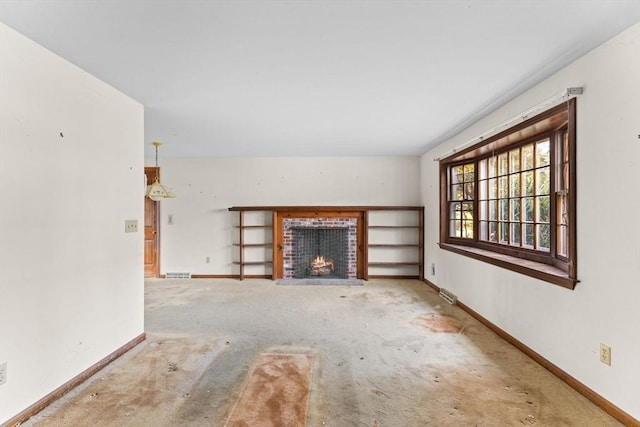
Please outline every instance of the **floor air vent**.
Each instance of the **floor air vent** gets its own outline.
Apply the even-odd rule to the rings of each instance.
[[[439,294],[441,298],[442,298],[450,304],[456,304],[457,299],[456,295],[449,291],[443,288],[441,288]]]
[[[168,272],[170,273],[166,273],[165,278],[170,279],[190,279],[191,277],[191,273],[185,272]]]

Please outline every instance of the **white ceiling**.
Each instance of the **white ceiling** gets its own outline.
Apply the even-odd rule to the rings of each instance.
[[[69,0],[0,0],[0,20],[144,104],[146,153],[152,154],[151,140],[164,141],[160,157],[295,156],[351,156],[418,155],[456,133],[634,23],[640,22],[640,0],[544,0],[466,1],[444,0],[420,1],[319,1]]]

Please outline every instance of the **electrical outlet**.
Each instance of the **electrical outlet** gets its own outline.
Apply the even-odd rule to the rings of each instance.
[[[0,364],[0,385],[1,385],[7,382],[7,362]]]
[[[134,219],[127,219],[129,220],[125,220],[125,233],[130,233],[137,232],[138,230],[138,221]]]
[[[600,361],[605,364],[611,366],[611,349],[610,347],[606,345],[601,343],[600,346]]]
[[[206,258],[206,263],[210,263],[210,258],[208,255]]]

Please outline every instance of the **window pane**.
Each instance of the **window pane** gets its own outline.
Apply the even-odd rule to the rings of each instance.
[[[567,225],[568,221],[567,204],[567,195],[556,195],[556,204],[557,214],[556,223],[560,225]]]
[[[455,202],[450,204],[450,234],[452,237],[473,238],[473,203],[469,202]]]
[[[550,220],[550,196],[542,196],[537,198],[537,214],[536,222],[541,222],[548,223]]]
[[[462,221],[462,237],[465,238],[473,238],[473,221]]]
[[[519,222],[521,220],[520,213],[520,199],[510,199],[510,220]]]
[[[451,200],[463,200],[464,196],[463,188],[463,184],[459,184],[455,185],[452,185],[451,194]]]
[[[496,176],[496,172],[497,164],[496,157],[492,157],[488,159],[488,176],[490,177],[494,177]]]
[[[533,169],[533,144],[531,144],[523,147],[522,148],[522,166],[523,170]]]
[[[462,203],[462,207],[463,219],[473,219],[473,203],[469,202],[465,203]]]
[[[536,170],[536,195],[545,195],[549,194],[550,188],[550,169],[548,166],[543,168]]]
[[[497,202],[496,200],[492,200],[488,202],[489,204],[489,219],[494,221],[497,220]]]
[[[450,218],[453,219],[461,219],[461,203],[451,203],[450,206]]]
[[[475,178],[475,167],[473,163],[471,164],[464,165],[464,176],[465,182],[473,182]]]
[[[501,198],[508,197],[508,179],[507,175],[502,177],[498,178],[498,197]]]
[[[510,232],[511,244],[516,246],[520,246],[521,240],[521,224],[519,223],[512,223],[510,226]]]
[[[493,199],[497,198],[497,179],[493,178],[488,180],[489,195],[489,199]]]
[[[451,168],[451,183],[453,184],[462,183],[463,181],[463,166],[456,166]]]
[[[505,222],[501,222],[500,224],[499,222],[500,236],[500,241],[498,241],[502,244],[508,244],[509,242],[509,231],[508,233],[509,224]]]
[[[537,249],[544,250],[548,251],[550,247],[550,226],[547,224],[540,224],[536,226],[537,228]]]
[[[516,149],[509,152],[509,172],[518,172],[520,169],[520,149]]]
[[[508,155],[507,153],[503,153],[498,156],[498,174],[501,175],[506,175],[508,172]]]
[[[490,222],[489,225],[489,241],[492,242],[497,242],[497,223],[495,222]]]
[[[533,198],[525,198],[523,199],[524,205],[524,221],[528,221],[533,222],[534,220],[534,203]]]
[[[460,237],[460,229],[461,231],[460,221],[452,220],[450,222],[450,236],[453,237]]]
[[[485,159],[478,162],[478,166],[479,172],[478,170],[479,176],[477,177],[481,180],[487,178],[487,160]]]
[[[509,196],[514,197],[516,197],[520,195],[520,174],[514,174],[509,176],[510,185]]]
[[[536,143],[536,167],[546,166],[550,164],[550,143],[548,139],[541,142]]]
[[[486,201],[481,201],[479,202],[479,206],[478,215],[480,220],[487,220],[488,218],[488,214],[487,210],[488,206],[488,202]]]
[[[534,225],[532,224],[525,224],[523,225],[524,229],[524,241],[523,246],[530,248],[533,248],[534,238]]]
[[[557,243],[556,248],[557,254],[563,256],[567,256],[567,234],[568,227],[561,225],[557,226],[557,234],[556,241]]]
[[[478,191],[479,193],[478,196],[479,200],[486,200],[488,196],[487,191],[487,182],[486,180],[482,180],[478,182],[479,189],[478,187]]]
[[[523,189],[522,195],[529,196],[534,194],[534,172],[532,171],[527,171],[529,172],[525,172],[522,174],[523,182]]]
[[[464,194],[465,200],[473,200],[475,199],[474,190],[474,184],[475,183],[472,182],[464,184]]]
[[[485,221],[481,221],[479,224],[480,240],[487,241],[488,239],[488,223]]]
[[[499,202],[500,209],[499,212],[499,220],[508,220],[509,210],[509,206],[508,199],[500,199]]]

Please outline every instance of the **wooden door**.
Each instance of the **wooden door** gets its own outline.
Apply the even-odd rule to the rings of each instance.
[[[158,214],[158,203],[145,196],[144,239],[144,273],[145,277],[159,277],[159,249],[158,245],[159,239]],[[145,174],[147,178],[147,183],[151,184],[159,173],[159,169],[155,167],[145,167]]]

